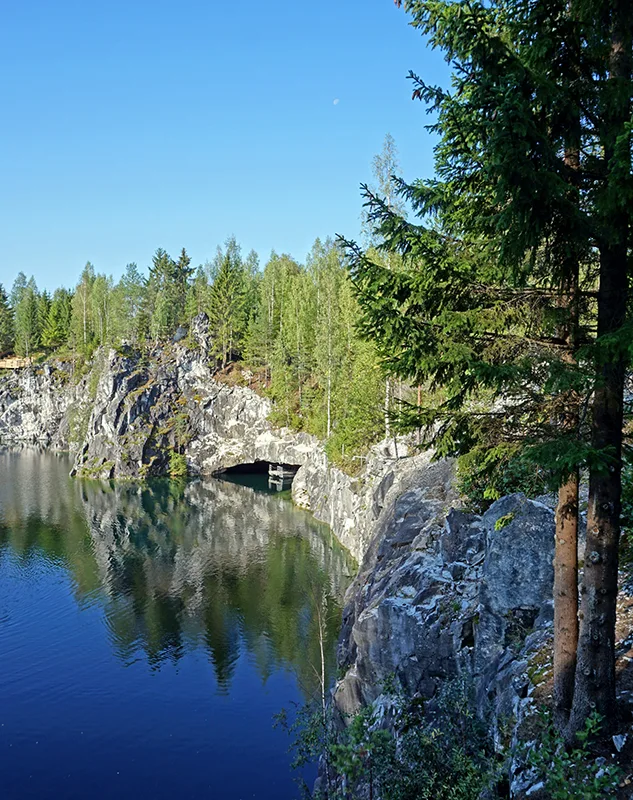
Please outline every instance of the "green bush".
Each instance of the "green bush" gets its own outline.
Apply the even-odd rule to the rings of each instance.
[[[474,509],[481,512],[502,496],[516,492],[524,492],[527,496],[532,497],[548,492],[547,475],[539,467],[522,456],[520,451],[515,445],[505,445],[488,449],[478,447],[458,459],[457,476],[459,490],[468,500]]]
[[[616,797],[620,772],[617,766],[604,764],[591,753],[591,746],[601,730],[601,718],[596,712],[588,718],[584,729],[576,734],[577,744],[571,748],[566,747],[563,739],[556,729],[549,712],[542,712],[539,720],[537,744],[525,754],[528,765],[534,769],[538,778],[542,781],[549,800],[603,800]]]
[[[186,459],[184,455],[173,450],[170,452],[169,463],[169,474],[172,479],[177,479],[187,477],[188,469]]]
[[[395,695],[390,717],[392,724],[386,729],[374,708],[363,708],[342,731],[318,705],[301,709],[294,724],[288,727],[285,715],[280,720],[293,734],[294,766],[299,768],[321,757],[322,781],[313,796],[303,784],[304,796],[322,800],[349,800],[358,796],[379,797],[383,800],[478,800],[483,790],[489,787],[493,797],[499,768],[484,727],[474,714],[472,692],[464,681],[456,680],[446,683],[435,703],[436,712],[431,720],[424,714],[424,704]]]

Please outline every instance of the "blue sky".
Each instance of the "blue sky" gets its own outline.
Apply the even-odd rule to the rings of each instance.
[[[439,54],[430,51],[392,0],[322,0],[318,3],[250,0],[240,2],[140,0],[25,0],[3,4],[0,46],[2,129],[0,136],[0,281],[9,287],[18,271],[34,274],[40,288],[74,284],[87,259],[99,270],[118,277],[128,261],[145,268],[159,245],[175,255],[184,245],[197,265],[212,257],[217,245],[233,233],[246,251],[254,248],[264,261],[272,248],[303,260],[314,239],[338,233],[357,238],[361,205],[358,184],[371,179],[371,161],[388,131],[396,138],[403,175],[412,179],[432,172],[432,142],[423,126],[429,121],[421,104],[412,100],[408,69],[439,82],[447,71]]]

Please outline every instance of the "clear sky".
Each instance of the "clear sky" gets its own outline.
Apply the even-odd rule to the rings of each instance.
[[[0,281],[9,288],[19,270],[34,275],[41,289],[74,284],[86,260],[117,279],[130,260],[145,268],[159,245],[174,255],[185,245],[196,265],[213,256],[216,246],[233,233],[246,251],[254,248],[264,261],[272,248],[303,259],[317,235],[359,235],[359,182],[371,180],[371,162],[388,131],[396,138],[403,176],[411,179],[431,173],[433,144],[423,126],[429,122],[421,103],[411,100],[410,68],[432,81],[441,81],[446,69],[438,53],[431,52],[392,0],[243,0],[239,2],[208,0],[22,0],[3,3],[0,33],[0,100],[3,121],[0,136]]]

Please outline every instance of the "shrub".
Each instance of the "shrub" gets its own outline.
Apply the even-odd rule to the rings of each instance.
[[[576,734],[577,744],[571,748],[566,747],[563,738],[556,729],[548,712],[541,712],[539,721],[537,745],[525,753],[527,763],[534,769],[538,779],[542,781],[548,798],[552,800],[604,800],[616,797],[619,780],[619,770],[615,764],[606,765],[603,759],[596,759],[591,751],[591,746],[601,730],[601,717],[595,712],[587,719],[584,729]]]
[[[396,694],[390,716],[391,724],[385,727],[375,709],[367,707],[354,716],[342,731],[334,722],[330,711],[326,715],[317,705],[301,709],[294,724],[288,727],[285,715],[279,717],[293,735],[294,766],[299,768],[321,757],[321,782],[313,796],[304,784],[304,795],[322,800],[347,800],[360,796],[379,797],[383,800],[478,800],[483,790],[494,785],[497,779],[498,765],[484,728],[473,711],[472,693],[463,680],[446,682],[434,704],[436,709],[432,719],[427,716],[421,701],[408,701]]]
[[[496,500],[505,495],[520,491],[531,497],[548,492],[547,476],[538,466],[524,458],[514,445],[503,445],[492,449],[478,448],[459,458],[457,471],[458,487],[461,493],[468,498],[474,509],[481,512]]]
[[[187,477],[188,469],[186,459],[184,455],[173,450],[170,451],[169,464],[169,474],[172,479],[177,479]]]

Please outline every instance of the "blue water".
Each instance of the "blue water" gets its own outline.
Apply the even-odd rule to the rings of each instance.
[[[0,452],[0,798],[207,798],[284,800],[299,796],[289,764],[287,733],[273,727],[273,715],[315,693],[318,638],[311,606],[316,587],[325,587],[328,614],[327,647],[331,671],[340,614],[340,602],[350,568],[342,553],[331,545],[325,529],[281,497],[248,487],[220,481],[184,485],[160,480],[142,487],[70,480],[68,460],[51,454]]]

